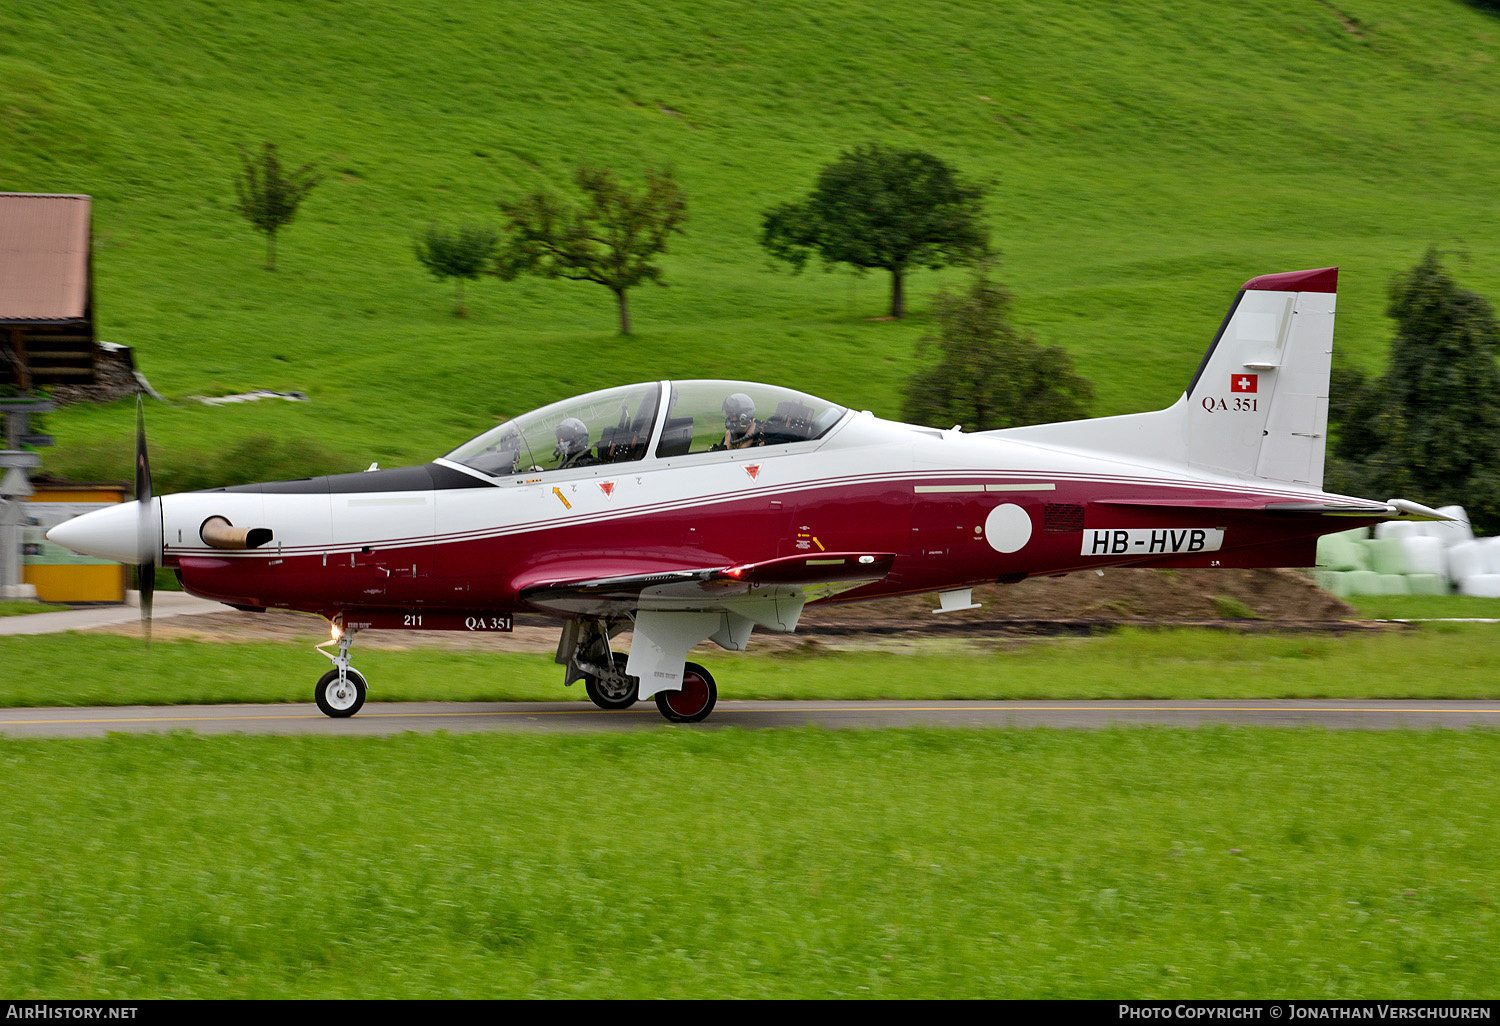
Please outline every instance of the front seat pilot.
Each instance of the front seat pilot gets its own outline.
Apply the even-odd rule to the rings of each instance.
[[[557,442],[553,455],[558,460],[557,469],[588,465],[594,461],[589,458],[589,432],[587,427],[579,418],[571,417],[563,420],[555,430]]]
[[[753,400],[745,393],[733,393],[726,398],[723,404],[723,411],[725,415],[725,433],[722,443],[713,447],[717,450],[747,448],[763,444],[763,436],[760,423],[755,419],[755,406]]]

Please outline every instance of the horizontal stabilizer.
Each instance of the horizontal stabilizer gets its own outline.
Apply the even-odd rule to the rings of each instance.
[[[1266,503],[1264,509],[1269,512],[1303,515],[1332,516],[1346,516],[1366,518],[1376,517],[1389,519],[1396,518],[1397,510],[1389,504],[1354,504],[1307,502]]]
[[[1214,511],[1245,511],[1307,516],[1338,516],[1371,519],[1425,521],[1457,521],[1457,518],[1409,500],[1395,499],[1382,503],[1350,498],[1345,501],[1336,501],[1340,497],[1329,496],[1330,501],[1278,501],[1246,496],[1236,497],[1164,497],[1105,499],[1094,500],[1095,505]]]
[[[1095,500],[1098,505],[1217,511],[1237,511],[1283,513],[1288,514],[1398,518],[1399,512],[1394,505],[1381,503],[1373,504],[1366,500],[1351,500],[1347,502],[1282,502],[1253,497],[1185,497],[1181,498],[1162,497],[1143,499],[1132,498]]]
[[[1448,515],[1426,506],[1409,500],[1401,499],[1391,499],[1388,504],[1402,514],[1393,519],[1420,521],[1436,521],[1461,522],[1459,518]]]

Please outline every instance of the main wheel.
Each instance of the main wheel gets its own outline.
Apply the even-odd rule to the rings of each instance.
[[[329,717],[344,718],[352,716],[363,706],[367,692],[366,681],[359,672],[351,668],[346,670],[344,683],[340,685],[338,669],[334,668],[321,677],[316,686],[315,699],[320,710]]]
[[[601,709],[616,710],[628,708],[636,703],[639,697],[638,683],[632,680],[624,684],[615,684],[587,674],[584,678],[586,692],[591,701]],[[616,655],[615,660],[617,670],[622,674],[626,673],[627,655]]]
[[[717,698],[716,684],[710,673],[701,665],[690,662],[685,665],[681,689],[674,691],[660,691],[654,696],[659,710],[666,719],[672,722],[685,723],[698,722],[706,718],[714,708]]]

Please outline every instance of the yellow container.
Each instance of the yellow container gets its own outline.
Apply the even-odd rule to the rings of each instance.
[[[34,493],[22,506],[30,522],[24,527],[22,583],[34,585],[39,601],[66,603],[99,602],[124,603],[130,569],[122,564],[76,554],[44,539],[46,531],[57,524],[87,512],[123,501],[127,488],[119,483],[84,484],[33,483]]]

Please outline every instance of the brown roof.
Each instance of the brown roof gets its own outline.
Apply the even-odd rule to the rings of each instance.
[[[89,299],[89,243],[91,198],[84,195],[52,195],[0,193],[0,321],[34,321],[75,320],[85,318]]]

